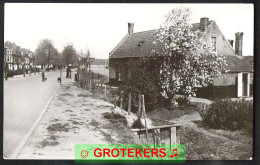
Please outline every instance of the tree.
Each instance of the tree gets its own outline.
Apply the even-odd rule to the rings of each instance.
[[[62,58],[64,62],[67,67],[70,65],[68,64],[73,64],[77,63],[77,53],[74,47],[72,46],[74,45],[68,44],[64,47],[64,48],[62,52]]]
[[[50,65],[51,64],[55,64],[58,55],[58,51],[57,50],[54,46],[52,41],[48,39],[44,39],[42,40],[41,40],[35,52],[36,57],[36,61],[37,63],[43,65],[41,66],[46,66],[46,63],[49,69]]]
[[[178,92],[187,96],[195,95],[195,85],[199,77],[203,86],[211,85],[213,81],[213,77],[221,75],[222,71],[226,71],[222,66],[226,65],[225,60],[223,55],[210,53],[210,47],[200,37],[198,31],[191,31],[190,17],[191,13],[189,8],[175,8],[169,12],[164,23],[158,31],[156,36],[157,40],[153,44],[163,43],[163,51],[159,52],[163,59],[160,70],[160,85],[162,89],[163,94],[166,98],[173,99]]]
[[[79,55],[80,60],[79,61],[80,66],[81,64],[82,70],[85,70],[86,71],[90,64],[90,62],[91,54],[89,50],[88,50],[85,52],[83,52],[82,49]]]
[[[159,73],[160,63],[160,59],[156,57],[142,57],[144,58],[133,59],[129,59],[123,62],[117,66],[120,71],[122,84],[121,82],[120,84],[117,92],[119,92],[118,95],[122,90],[123,92],[123,97],[125,108],[126,110],[128,103],[128,95],[130,92],[132,97],[131,102],[135,104],[133,104],[132,109],[137,110],[139,97],[140,94],[145,95],[145,104],[147,111],[149,111],[153,110],[158,107],[160,100],[160,95],[161,90],[158,82],[159,78],[158,79]]]

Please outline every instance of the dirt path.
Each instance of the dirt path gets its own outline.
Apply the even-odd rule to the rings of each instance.
[[[181,116],[183,117],[170,121],[173,122],[178,123],[185,127],[190,128],[196,131],[197,132],[199,132],[211,137],[215,138],[219,138],[219,139],[227,141],[233,143],[240,144],[244,144],[242,143],[234,140],[230,140],[230,139],[225,137],[218,134],[215,134],[201,127],[198,127],[196,123],[192,122],[195,121],[201,121],[202,119],[199,113],[198,112],[194,112],[194,113],[187,115]]]
[[[29,139],[18,156],[18,159],[74,159],[74,144],[105,144],[109,143],[104,136],[104,132],[107,132],[106,128],[102,128],[102,125],[108,124],[108,120],[103,118],[102,114],[106,112],[111,112],[113,105],[104,101],[90,97],[90,93],[87,91],[77,87],[73,80],[69,79],[64,79],[63,84],[60,88],[54,98],[51,102],[43,117],[30,138]],[[118,140],[112,136],[111,137],[114,141]],[[113,111],[119,111],[118,109]]]

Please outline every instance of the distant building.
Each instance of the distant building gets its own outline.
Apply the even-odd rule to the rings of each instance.
[[[5,59],[5,64],[8,68],[10,70],[14,70],[23,69],[23,67],[28,70],[29,68],[34,66],[34,61],[33,52],[28,49],[22,48],[21,47],[16,45],[16,44],[9,41],[6,41],[5,44],[5,56],[4,61]]]
[[[235,34],[235,50],[233,47],[233,40],[227,40],[223,34],[214,20],[209,21],[209,18],[201,18],[199,23],[193,24],[192,29],[194,31],[199,30],[199,34],[202,39],[211,45],[212,53],[218,53],[226,56],[228,67],[227,68],[229,71],[224,78],[214,78],[213,86],[206,87],[201,87],[198,82],[197,87],[197,97],[211,98],[212,99],[229,97],[233,98],[234,97],[251,96],[253,93],[253,56],[246,57],[242,56],[243,35],[242,31]],[[152,44],[156,40],[155,36],[156,30],[145,31],[141,32],[133,33],[134,23],[128,23],[128,33],[116,46],[109,54],[109,84],[117,86],[120,82],[121,76],[127,76],[125,75],[121,75],[120,70],[119,64],[123,63],[130,59],[138,60],[138,58],[146,56],[152,56],[151,51],[156,49],[156,52],[164,50],[162,44]]]

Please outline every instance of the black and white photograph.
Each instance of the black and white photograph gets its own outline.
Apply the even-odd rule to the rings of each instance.
[[[254,5],[249,3],[212,4],[208,3],[185,4],[169,3],[113,3],[4,3],[4,45],[3,78],[3,159],[36,160],[75,160],[75,144],[150,144],[162,146],[168,144],[183,144],[185,148],[185,160],[253,160],[253,129],[254,39]]]

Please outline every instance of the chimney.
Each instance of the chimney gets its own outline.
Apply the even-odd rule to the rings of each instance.
[[[241,56],[242,56],[242,52],[243,40],[243,32],[239,32],[235,33],[235,54]]]
[[[228,40],[232,47],[233,47],[233,45],[234,41],[232,40]]]
[[[204,32],[205,31],[206,31],[208,26],[209,18],[205,17],[201,18],[200,19],[200,30]]]
[[[133,34],[134,27],[134,23],[128,23],[128,33],[129,35]]]

